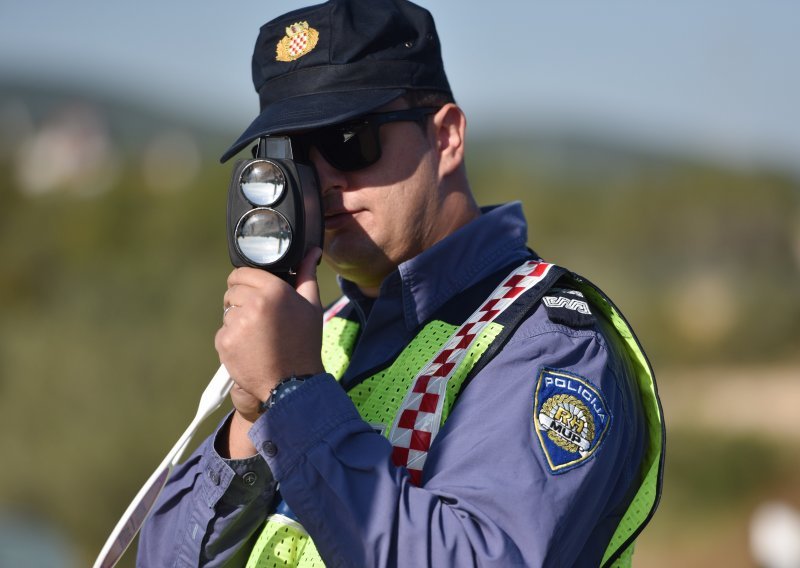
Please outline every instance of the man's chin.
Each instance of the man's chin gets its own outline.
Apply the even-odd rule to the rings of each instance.
[[[369,250],[360,249],[355,243],[349,247],[347,243],[339,242],[330,242],[326,240],[323,257],[327,264],[340,276],[355,283],[361,287],[378,287],[384,278],[394,268],[387,257],[378,249],[374,247]]]

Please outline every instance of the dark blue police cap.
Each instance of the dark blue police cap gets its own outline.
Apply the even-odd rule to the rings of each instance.
[[[255,47],[252,62],[253,83],[260,99],[260,114],[220,159],[223,163],[260,136],[287,133],[339,123],[377,109],[410,90],[431,90],[451,93],[444,70],[438,37],[432,16],[428,11],[406,0],[332,0],[326,3],[293,11],[262,26]]]

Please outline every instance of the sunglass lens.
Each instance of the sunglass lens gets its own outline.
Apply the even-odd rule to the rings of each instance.
[[[352,171],[366,167],[376,162],[380,157],[380,148],[377,129],[367,124],[359,125],[345,126],[326,129],[315,142],[323,156],[334,167],[342,171]]]

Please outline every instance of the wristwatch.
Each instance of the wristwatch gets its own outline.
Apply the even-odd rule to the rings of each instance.
[[[313,376],[312,374],[300,375],[298,376],[293,374],[290,376],[280,380],[270,393],[269,397],[264,401],[259,404],[259,413],[262,413],[271,408],[279,401],[298,388],[307,379]]]

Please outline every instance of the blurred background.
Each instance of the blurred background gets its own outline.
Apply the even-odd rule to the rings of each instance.
[[[655,367],[668,424],[668,456],[661,509],[639,542],[635,566],[800,566],[800,293],[800,33],[800,4],[780,1],[541,2],[432,0],[425,3],[437,20],[450,82],[470,121],[468,169],[481,204],[521,200],[531,223],[530,244],[540,255],[588,276],[614,298],[636,329]],[[257,99],[250,82],[250,55],[261,23],[305,3],[291,1],[215,3],[0,0],[0,453],[0,566],[78,567],[90,564],[129,501],[193,417],[200,393],[219,363],[213,347],[229,265],[225,235],[225,203],[230,167],[217,158],[257,113]],[[336,298],[334,276],[322,271],[323,301]],[[134,566],[131,551],[120,565]]]

